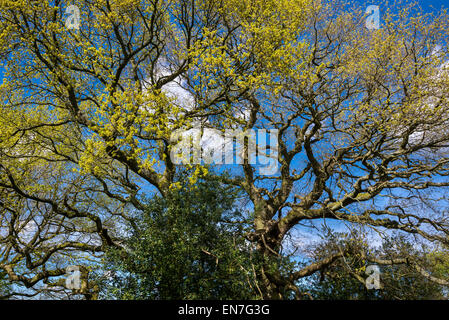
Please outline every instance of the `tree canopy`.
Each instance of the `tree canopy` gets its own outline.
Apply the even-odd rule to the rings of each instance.
[[[127,236],[123,231],[148,210],[144,200],[156,196],[165,205],[173,192],[203,180],[214,181],[240,190],[248,201],[241,209],[252,210],[250,229],[241,233],[263,259],[255,272],[262,298],[303,297],[297,283],[341,259],[346,252],[330,253],[321,260],[287,269],[279,262],[288,257],[289,240],[299,228],[314,229],[317,224],[333,222],[368,228],[381,232],[400,231],[441,247],[449,245],[446,196],[449,184],[448,40],[449,20],[446,10],[428,14],[416,5],[385,5],[380,29],[367,29],[365,8],[339,1],[301,0],[101,0],[49,1],[5,0],[0,3],[0,197],[0,270],[30,295],[59,286],[69,264],[95,266],[107,250],[122,250]],[[260,164],[249,161],[250,143],[244,143],[244,160],[229,167],[193,161],[179,166],[171,155],[176,145],[173,132],[195,129],[206,130],[266,130],[277,135],[268,146],[258,147],[257,153],[271,159],[279,170],[271,175],[259,170]],[[72,4],[80,11],[79,28],[69,28],[66,20],[75,18],[65,11]],[[398,259],[371,258],[381,264],[400,264],[409,261],[406,252]],[[180,222],[166,225],[167,237],[177,233],[169,230]],[[178,172],[188,169],[191,175],[179,179]],[[186,214],[199,204],[191,201],[186,209]],[[431,281],[447,282],[429,274]],[[156,225],[163,222],[154,216]],[[447,275],[443,267],[439,275]]]

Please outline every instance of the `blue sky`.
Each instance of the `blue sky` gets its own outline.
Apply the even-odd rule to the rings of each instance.
[[[438,9],[442,7],[449,8],[449,0],[419,0],[418,2],[421,7],[427,11],[432,11],[434,10],[430,7],[433,7],[436,9]],[[356,0],[357,3],[360,3],[367,6],[371,4],[376,5],[382,6],[382,1],[370,1]],[[405,3],[411,3],[414,1],[402,1]]]
[[[423,8],[429,11],[433,10],[432,9],[431,6],[438,9],[442,7],[447,8],[449,8],[449,1],[447,0],[420,0],[419,3]]]

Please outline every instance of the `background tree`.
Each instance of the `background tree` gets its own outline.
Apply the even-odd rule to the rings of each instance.
[[[352,233],[345,233],[329,234],[327,238],[314,247],[311,252],[313,261],[319,261],[326,257],[339,251],[347,252],[342,259],[322,270],[319,275],[315,275],[311,280],[303,284],[305,291],[309,290],[310,296],[315,299],[330,299],[381,300],[417,300],[426,299],[430,300],[447,299],[445,287],[432,281],[417,270],[413,264],[396,264],[379,266],[381,289],[367,289],[365,280],[369,276],[365,273],[367,266],[376,265],[368,260],[371,255],[381,259],[392,260],[407,256],[410,260],[419,261],[421,266],[425,266],[429,273],[434,274],[435,265],[429,261],[428,256],[429,248],[420,251],[416,242],[412,242],[399,235],[384,238],[380,247],[371,246],[367,237],[362,234],[354,232]],[[438,275],[447,280],[447,276]]]
[[[109,298],[130,299],[253,299],[258,297],[257,286],[254,274],[258,260],[253,247],[242,236],[244,227],[249,227],[241,222],[247,218],[244,213],[236,209],[238,193],[234,188],[224,186],[219,183],[202,181],[194,186],[185,185],[184,188],[170,192],[166,197],[157,196],[149,200],[145,209],[134,221],[134,228],[129,229],[130,237],[122,245],[127,250],[111,250],[107,255],[104,268],[113,276],[111,280],[105,280],[104,296]]]

